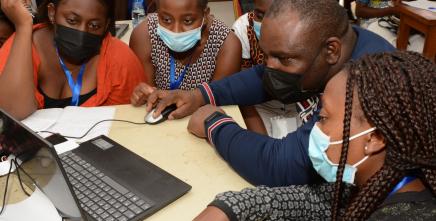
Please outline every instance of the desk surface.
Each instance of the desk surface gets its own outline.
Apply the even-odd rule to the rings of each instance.
[[[230,190],[240,190],[251,185],[244,180],[238,175],[221,159],[219,155],[204,139],[200,139],[189,133],[186,129],[189,117],[179,120],[167,121],[157,125],[135,125],[116,122],[112,124],[109,136],[116,141],[132,151],[173,175],[184,181],[192,186],[191,191],[145,220],[150,221],[187,220],[191,220],[203,210],[213,199],[216,194]],[[144,108],[136,108],[130,105],[121,105],[116,107],[116,119],[128,120],[138,122],[142,122],[146,113]],[[26,198],[20,188],[16,177],[14,175],[10,181],[8,193],[7,202],[12,203],[18,202]],[[237,106],[224,107],[225,111],[231,116],[241,125],[245,125]],[[0,186],[4,187],[5,176],[0,179]]]
[[[401,4],[400,7],[400,13],[403,13],[413,17],[421,22],[425,24],[432,25],[436,25],[436,13],[431,11],[418,8],[406,5],[407,4]]]
[[[221,159],[219,155],[204,139],[200,139],[190,134],[186,129],[189,118],[185,118],[180,120],[168,121],[158,125],[133,126],[125,123],[114,123],[111,128],[110,137],[124,146],[192,186],[192,190],[178,200],[166,207],[147,219],[147,221],[162,220],[191,220],[202,211],[213,198],[218,193],[229,190],[239,190],[251,185],[244,180],[238,175]],[[135,108],[129,105],[117,106],[116,118],[141,122],[145,114],[144,108]],[[245,125],[238,108],[235,105],[230,107],[226,107],[223,109],[241,125]]]
[[[407,48],[411,28],[417,30],[425,35],[425,39],[423,51],[423,55],[432,60],[434,60],[436,55],[436,13],[431,11],[413,7],[403,4],[399,7],[400,15],[400,24],[398,33],[397,44],[397,48],[402,50],[406,50]]]

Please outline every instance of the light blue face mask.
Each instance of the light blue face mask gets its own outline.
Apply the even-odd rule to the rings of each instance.
[[[258,40],[260,40],[261,28],[262,23],[257,21],[254,21],[253,19],[253,28],[255,33]]]
[[[165,28],[159,24],[158,23],[157,33],[159,36],[163,41],[172,51],[179,52],[184,52],[189,50],[193,48],[197,43],[197,42],[201,40],[201,32],[204,22],[204,17],[201,26],[195,29],[189,31],[178,33],[173,32]]]
[[[330,161],[326,153],[327,150],[330,145],[341,144],[344,142],[342,140],[338,141],[330,142],[330,137],[328,136],[315,124],[310,134],[309,141],[309,156],[315,170],[328,182],[335,182],[338,168],[338,164],[334,164],[334,163]],[[361,160],[353,165],[346,164],[343,176],[343,182],[351,184],[354,184],[355,175],[357,171],[357,167],[365,161],[370,156],[366,156]],[[364,135],[374,131],[377,128],[371,128],[369,129],[350,137],[349,140],[350,141]]]

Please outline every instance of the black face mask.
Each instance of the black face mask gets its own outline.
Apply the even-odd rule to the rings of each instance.
[[[294,103],[305,100],[320,93],[320,91],[309,91],[301,89],[301,82],[302,74],[292,74],[285,72],[265,67],[263,78],[263,87],[272,98],[280,101],[285,104],[289,104]]]
[[[103,38],[102,36],[96,35],[70,28],[57,24],[55,28],[55,35],[54,40],[59,51],[59,54],[69,62],[76,64],[82,64],[87,61],[95,55],[99,54]]]

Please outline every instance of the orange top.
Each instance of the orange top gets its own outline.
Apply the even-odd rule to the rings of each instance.
[[[100,55],[97,68],[97,93],[91,97],[84,103],[80,106],[85,107],[89,107],[109,105],[125,104],[130,103],[130,97],[135,87],[141,82],[145,82],[146,78],[142,65],[137,57],[126,44],[108,34],[104,39],[100,51]],[[44,96],[37,90],[38,82],[38,71],[41,63],[40,58],[34,44],[32,42],[32,51],[33,69],[35,90],[35,97],[38,103],[38,109],[44,108]],[[14,40],[15,34],[8,39],[0,50],[0,76],[5,66]],[[48,25],[42,24],[34,25],[33,31],[46,27]]]

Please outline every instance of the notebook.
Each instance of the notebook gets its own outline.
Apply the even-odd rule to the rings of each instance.
[[[100,136],[83,143],[77,149],[62,154],[58,156],[49,140],[57,144],[63,140],[50,138],[46,140],[34,133],[25,126],[0,109],[0,143],[2,152],[8,151],[23,161],[20,171],[27,176],[22,176],[22,182],[30,187],[36,185],[47,195],[59,212],[62,217],[72,220],[142,220],[174,201],[190,190],[191,186],[168,173],[105,136]]]

